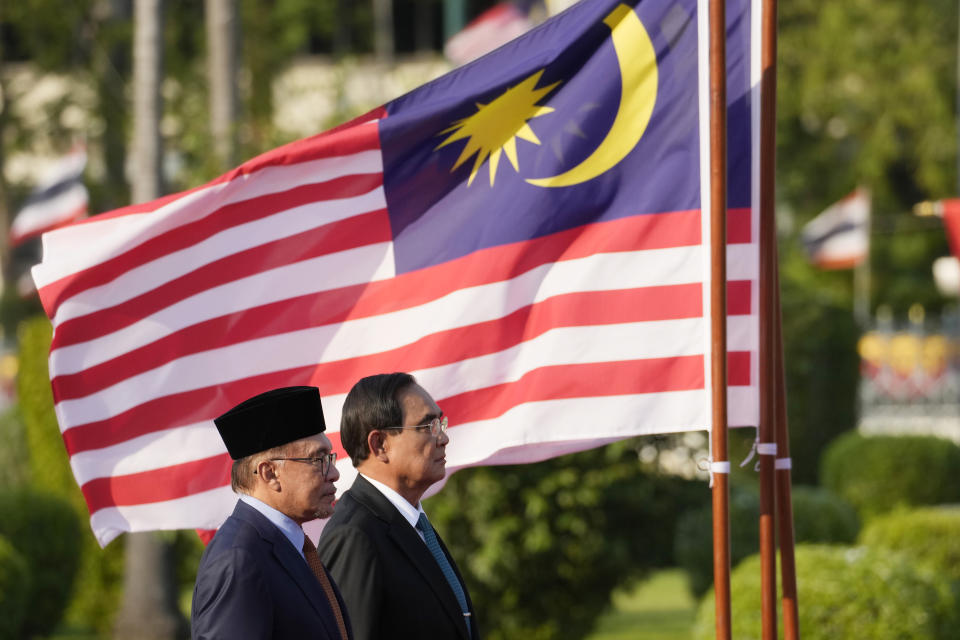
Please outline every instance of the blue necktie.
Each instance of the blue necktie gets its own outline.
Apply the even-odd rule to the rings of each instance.
[[[433,529],[423,512],[421,513],[415,527],[423,534],[426,545],[438,564],[443,574],[450,586],[458,602],[463,613],[468,632],[470,635],[470,626],[469,613],[463,588],[454,571],[442,550]]]

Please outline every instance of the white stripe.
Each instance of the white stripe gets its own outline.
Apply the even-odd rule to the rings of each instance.
[[[759,265],[758,260],[759,246],[756,242],[747,244],[732,244],[727,246],[727,281],[742,280],[750,280],[757,281],[759,277]],[[756,308],[755,304],[752,308]]]
[[[754,377],[751,386],[728,386],[727,394],[728,402],[728,427],[749,427],[758,425],[759,391]],[[751,353],[751,357],[754,361],[757,356],[755,351]]]
[[[53,350],[50,357],[50,370],[53,375],[75,373],[118,356],[202,321],[250,308],[254,299],[257,306],[317,292],[319,288],[336,288],[392,278],[394,263],[391,242],[365,246],[280,267],[222,285],[183,299],[164,309],[122,329],[95,339]]]
[[[90,519],[91,526],[100,545],[104,546],[123,532],[134,531],[192,529],[217,529],[232,512],[238,497],[232,492],[229,485],[201,493],[173,500],[129,506],[103,508],[93,513]]]
[[[498,318],[526,305],[563,293],[617,289],[696,282],[696,265],[699,246],[660,250],[599,254],[579,259],[541,265],[510,280],[458,290],[420,306],[331,326],[314,328],[326,345],[334,334],[340,338],[324,350],[322,362],[374,353],[412,342],[437,330],[459,327]],[[90,341],[55,349],[50,356],[50,370],[55,375],[74,373],[113,358],[204,320],[327,289],[392,277],[393,257],[390,243],[359,248],[267,271],[194,295],[125,328]]]
[[[830,262],[835,261],[858,260],[865,257],[869,246],[869,241],[865,227],[834,234],[824,242],[813,256],[814,262]]]
[[[226,229],[192,246],[166,255],[125,272],[106,284],[82,291],[60,304],[53,319],[54,326],[69,320],[104,310],[143,294],[216,261],[252,248],[308,231],[341,220],[385,208],[386,204],[382,186],[363,195],[344,199],[310,203]]]
[[[53,231],[44,236],[44,262],[34,269],[34,277],[39,288],[110,259],[150,239],[175,228],[198,220],[226,205],[310,184],[314,184],[346,176],[382,172],[382,159],[378,149],[345,156],[320,159],[287,166],[269,166],[253,174],[239,175],[229,182],[207,186],[187,194],[152,211],[90,221],[83,224]]]
[[[710,83],[709,50],[710,35],[709,20],[709,6],[707,0],[697,0],[697,26],[699,137],[700,204],[701,210],[701,234],[704,250],[702,254],[702,279],[704,284],[702,292],[702,305],[704,317],[709,321],[712,313],[711,274],[712,270],[711,251],[711,177],[710,128]],[[704,369],[705,389],[712,389],[712,330],[709,325],[703,337]],[[712,415],[712,396],[708,393],[706,397],[708,415]],[[710,428],[713,418],[705,427]]]
[[[20,237],[73,219],[86,208],[88,200],[87,189],[82,183],[78,182],[65,191],[52,198],[41,201],[24,207],[17,215],[12,223],[10,232],[12,237]]]

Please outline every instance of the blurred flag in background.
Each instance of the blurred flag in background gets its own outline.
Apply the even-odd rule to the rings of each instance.
[[[41,179],[14,218],[10,232],[9,245],[14,247],[33,237],[82,218],[87,213],[88,193],[82,180],[87,158],[85,150],[78,149],[63,158]]]
[[[869,233],[871,206],[869,190],[858,188],[846,197],[826,209],[804,227],[801,238],[810,261],[821,269],[850,269],[860,264],[867,258],[869,250]]]

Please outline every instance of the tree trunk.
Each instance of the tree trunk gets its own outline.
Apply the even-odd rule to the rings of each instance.
[[[177,610],[171,547],[157,532],[127,533],[125,541],[126,547],[123,602],[115,626],[115,637],[149,640],[170,640],[187,636],[187,625]],[[160,197],[162,190],[160,120],[162,109],[161,93],[162,71],[162,0],[136,0],[134,7],[134,151],[133,202],[144,202]]]
[[[373,0],[374,32],[374,48],[377,61],[382,64],[391,64],[394,56],[393,21],[393,15],[392,0]]]
[[[237,108],[237,63],[238,21],[236,0],[205,0],[208,55],[208,63],[210,111],[210,120],[214,151],[222,171],[231,167],[236,163],[235,140],[235,132]]]

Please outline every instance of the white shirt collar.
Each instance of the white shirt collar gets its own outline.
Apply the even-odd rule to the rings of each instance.
[[[303,546],[305,533],[301,527],[294,521],[286,515],[254,497],[247,494],[240,494],[240,500],[258,511],[280,530],[283,535],[289,540],[299,554],[303,557]]]
[[[407,520],[412,527],[416,528],[416,524],[421,513],[425,514],[421,503],[418,502],[416,508],[412,505],[396,491],[383,483],[361,473],[361,475],[385,496],[398,510],[405,520]],[[417,533],[423,537],[417,529]]]

